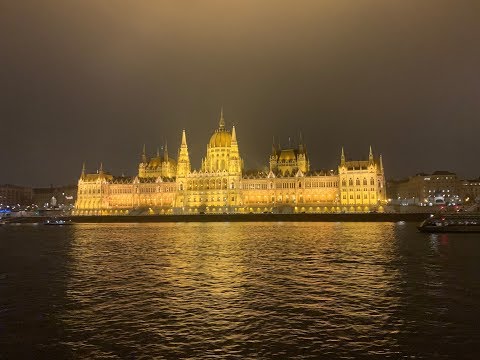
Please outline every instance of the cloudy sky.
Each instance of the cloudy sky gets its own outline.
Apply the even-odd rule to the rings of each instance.
[[[312,168],[332,169],[338,164],[341,145],[349,158],[366,158],[370,144],[376,154],[382,153],[388,178],[399,178],[423,171],[449,170],[470,178],[479,176],[480,100],[480,1],[406,0],[398,1],[328,0],[216,0],[93,0],[24,0],[14,1],[0,0],[0,129],[2,148],[0,155],[0,182],[30,185],[64,184],[77,182],[83,160],[90,171],[95,171],[100,161],[113,174],[135,174],[143,142],[151,154],[168,139],[170,153],[176,156],[182,128],[186,129],[189,148],[194,167],[198,168],[211,133],[217,127],[220,108],[223,104],[227,126],[235,124],[241,152],[249,169],[267,166],[273,135],[285,146],[301,132],[309,151]]]

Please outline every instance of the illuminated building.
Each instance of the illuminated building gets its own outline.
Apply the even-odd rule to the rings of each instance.
[[[456,174],[446,171],[436,171],[431,174],[419,173],[406,179],[393,184],[390,192],[390,196],[395,204],[428,206],[450,204],[458,204],[461,200],[460,182]]]
[[[348,212],[382,211],[386,200],[384,172],[381,155],[376,161],[371,150],[367,161],[347,161],[342,147],[340,163],[337,170],[323,171],[311,171],[306,145],[301,142],[298,146],[285,149],[273,145],[269,161],[269,171],[245,171],[239,148],[235,127],[227,130],[222,110],[218,128],[212,135],[207,145],[206,156],[202,159],[200,168],[192,171],[185,129],[182,133],[181,143],[176,162],[168,153],[167,146],[149,159],[143,148],[137,177],[116,177],[103,171],[102,165],[95,174],[87,173],[84,165],[78,184],[78,191],[75,214],[80,215],[153,214],[246,213],[273,212],[277,213]]]

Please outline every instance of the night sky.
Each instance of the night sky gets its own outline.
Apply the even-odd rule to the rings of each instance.
[[[366,158],[371,144],[376,155],[382,152],[387,178],[402,178],[422,171],[451,170],[466,178],[479,177],[480,99],[480,1],[405,0],[399,1],[332,1],[312,0],[170,1],[0,0],[0,182],[39,186],[76,183],[84,160],[92,173],[102,161],[106,170],[114,174],[135,175],[143,143],[151,154],[167,140],[171,156],[176,155],[182,131],[185,127],[193,167],[198,169],[211,133],[217,127],[220,109],[223,104],[227,126],[235,124],[241,152],[247,169],[267,166],[273,135],[285,145],[302,131],[313,169],[332,169],[338,165],[341,146],[345,147],[347,158]]]

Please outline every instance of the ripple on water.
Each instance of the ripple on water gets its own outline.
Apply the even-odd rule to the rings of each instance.
[[[480,289],[477,280],[479,265],[471,253],[480,249],[472,237],[432,238],[416,232],[413,224],[363,223],[189,223],[185,224],[115,224],[77,225],[64,229],[27,228],[14,230],[1,246],[8,258],[0,275],[0,284],[8,290],[0,311],[3,333],[22,335],[31,346],[21,348],[16,335],[8,335],[0,345],[8,346],[7,354],[18,355],[29,353],[78,358],[180,358],[184,359],[263,358],[422,358],[462,358],[466,344],[475,354],[480,338],[475,326]],[[20,324],[31,326],[29,330],[24,330]]]

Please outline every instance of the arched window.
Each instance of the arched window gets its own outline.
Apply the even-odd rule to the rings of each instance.
[[[367,180],[365,177],[363,180],[363,185],[367,185]]]
[[[353,186],[353,180],[351,179],[349,179],[349,185],[352,186]]]
[[[356,185],[360,185],[360,181],[357,177],[356,181]]]
[[[344,178],[342,181],[342,186],[346,187],[344,186],[346,186],[346,181]]]
[[[370,185],[375,185],[375,181],[373,177],[372,177],[370,181]]]

